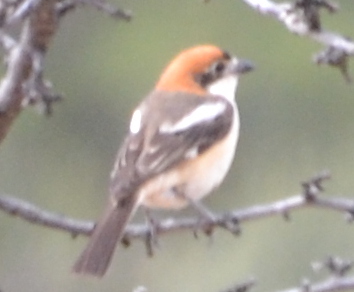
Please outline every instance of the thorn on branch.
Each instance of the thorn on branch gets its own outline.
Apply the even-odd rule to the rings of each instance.
[[[348,223],[353,223],[354,221],[354,210],[350,211],[349,211],[345,214],[345,218]]]
[[[281,212],[281,214],[284,220],[288,222],[291,221],[291,218],[289,210],[285,209]]]
[[[324,181],[330,179],[330,175],[329,171],[324,171],[316,175],[306,182],[303,182],[302,185],[303,189],[303,193],[305,197],[308,202],[313,202],[316,200],[316,196],[320,193],[324,191],[324,189],[322,185]]]
[[[294,5],[295,8],[300,9],[303,11],[304,19],[306,22],[310,31],[317,32],[321,31],[322,29],[320,17],[320,10],[321,8],[325,8],[328,12],[333,13],[337,11],[339,7],[335,4],[325,0],[297,0]]]
[[[353,262],[349,260],[345,260],[338,257],[335,257],[331,256],[326,260],[327,267],[332,273],[338,276],[345,276],[351,269],[353,265]]]
[[[349,58],[350,56],[345,50],[338,47],[332,46],[330,46],[323,51],[315,55],[313,59],[316,64],[320,65],[325,64],[329,65],[333,67],[337,67],[340,71],[347,83],[351,83],[352,82],[352,78],[349,72]]]
[[[96,8],[97,9],[102,11],[108,14],[114,18],[118,20],[123,19],[121,20],[130,21],[132,18],[132,13],[131,11],[118,8],[102,0],[76,0],[76,2],[79,2],[83,4],[90,5]]]
[[[310,31],[314,31],[318,32],[322,30],[321,24],[319,10],[320,6],[316,3],[320,1],[306,0],[297,0],[294,5],[295,8],[300,9],[303,11],[304,19]]]
[[[339,7],[336,3],[326,0],[297,0],[295,3],[296,6],[301,7],[305,9],[307,9],[310,7],[317,7],[318,9],[322,8],[326,9],[329,13],[334,13],[338,11]]]
[[[127,248],[130,247],[131,243],[131,239],[127,236],[126,235],[122,238],[121,242],[123,246],[123,247]]]
[[[59,102],[64,98],[62,96],[54,93],[52,93],[52,84],[47,80],[39,79],[35,78],[31,78],[26,84],[26,88],[27,88],[24,100],[23,99],[22,105],[23,107],[28,106],[38,106],[41,113],[42,113],[46,116],[51,116],[53,113],[53,104]]]
[[[317,272],[321,270],[326,269],[332,274],[338,277],[342,277],[344,276],[352,269],[353,265],[353,261],[349,260],[342,259],[339,257],[333,256],[329,256],[322,262],[316,262],[312,264],[313,269]]]
[[[226,290],[220,291],[223,292],[247,292],[251,290],[256,284],[256,280],[253,278],[251,279],[246,281],[242,283],[239,283],[235,285],[233,287],[227,288]]]
[[[325,267],[333,274],[337,276],[345,276],[351,269],[353,265],[353,262],[349,260],[342,259],[338,257],[332,256],[331,256],[327,258],[324,263]]]
[[[72,0],[64,0],[56,4],[56,13],[59,18],[60,18],[64,17],[67,13],[74,10],[77,6]]]
[[[35,105],[39,106],[40,111],[47,116],[52,115],[53,111],[53,104],[62,100],[62,96],[57,94],[53,93],[53,87],[50,81],[43,79],[44,61],[44,54],[39,51],[32,53],[32,70],[31,74],[24,87],[24,98],[22,102],[22,106]]]
[[[71,235],[72,239],[76,239],[79,235],[81,233],[77,232],[71,232]]]
[[[199,239],[199,231],[202,231],[203,234],[210,238],[214,235],[213,234],[215,228],[215,224],[214,220],[211,220],[199,217],[198,219],[198,223],[196,225],[193,229],[193,234],[196,239]]]

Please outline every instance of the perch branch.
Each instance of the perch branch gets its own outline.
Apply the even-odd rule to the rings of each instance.
[[[304,191],[300,194],[267,204],[252,206],[252,207],[231,211],[225,214],[219,214],[209,221],[205,221],[206,226],[210,226],[215,227],[220,226],[232,229],[234,225],[238,225],[244,222],[251,221],[268,217],[279,215],[289,218],[289,212],[298,209],[308,207],[314,207],[332,210],[347,214],[352,218],[354,211],[354,200],[342,198],[329,198],[321,195],[323,180],[328,178],[328,173],[322,173],[303,184]],[[69,217],[44,210],[32,204],[16,198],[7,196],[0,196],[0,209],[10,214],[15,215],[29,222],[40,225],[69,232],[74,236],[79,234],[88,235],[91,233],[94,227],[94,222],[74,219]],[[200,218],[182,218],[178,219],[170,218],[156,223],[156,233],[159,234],[184,230],[195,230],[201,227]],[[133,224],[128,226],[125,235],[125,240],[129,240],[139,238],[145,240],[151,229],[144,224]]]

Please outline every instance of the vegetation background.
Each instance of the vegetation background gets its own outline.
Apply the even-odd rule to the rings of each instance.
[[[165,65],[182,49],[198,44],[213,43],[256,63],[258,69],[241,80],[237,97],[241,115],[241,136],[233,167],[222,187],[204,202],[208,207],[217,212],[280,200],[301,191],[300,182],[323,169],[330,169],[334,178],[326,184],[328,195],[354,197],[354,115],[353,85],[347,85],[337,70],[318,67],[311,63],[311,55],[323,48],[316,43],[291,35],[276,21],[258,14],[241,1],[223,0],[205,4],[200,1],[180,0],[110,1],[114,4],[133,10],[135,16],[131,23],[117,22],[87,6],[78,9],[64,20],[46,59],[46,75],[54,84],[56,91],[65,94],[65,100],[55,107],[54,116],[48,119],[37,114],[34,109],[24,110],[0,150],[0,178],[1,192],[19,197],[43,207],[72,217],[92,220],[98,217],[106,199],[109,174],[116,152],[125,133],[132,109],[151,89]],[[129,249],[119,247],[108,275],[101,281],[73,276],[70,268],[88,240],[84,237],[73,239],[66,233],[33,225],[0,212],[0,291],[55,292],[132,291],[137,285],[145,285],[150,292],[169,291],[213,292],[253,276],[259,280],[255,291],[273,291],[298,285],[304,277],[317,279],[322,276],[313,274],[309,263],[333,254],[353,260],[354,226],[346,223],[338,213],[314,209],[291,212],[291,222],[286,222],[279,216],[242,225],[242,235],[236,238],[223,230],[217,230],[213,242],[203,236],[197,241],[189,231],[161,236],[161,248],[152,259],[147,257],[143,243],[135,241]],[[354,1],[342,0],[340,13],[334,15],[324,14],[323,23],[325,27],[353,37]],[[194,213],[188,210],[181,213],[158,213],[161,217]],[[143,220],[138,214],[135,221]]]

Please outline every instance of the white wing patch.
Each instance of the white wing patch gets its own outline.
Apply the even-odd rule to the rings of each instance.
[[[132,118],[130,124],[130,131],[132,134],[136,134],[140,131],[141,127],[142,115],[141,110],[137,109],[138,110],[135,110],[132,116]]]
[[[194,147],[186,151],[185,156],[186,159],[192,159],[196,157],[197,157],[198,153],[198,147]]]
[[[185,116],[180,120],[173,124],[170,122],[164,122],[159,128],[160,133],[172,133],[182,131],[192,127],[196,125],[213,119],[225,110],[226,106],[222,101],[217,103],[208,103],[201,105]]]

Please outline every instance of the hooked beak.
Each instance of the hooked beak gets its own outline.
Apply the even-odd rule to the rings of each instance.
[[[241,59],[233,58],[230,63],[229,68],[229,72],[232,74],[240,75],[241,74],[247,73],[254,70],[255,66],[254,65],[251,61],[243,59]]]

